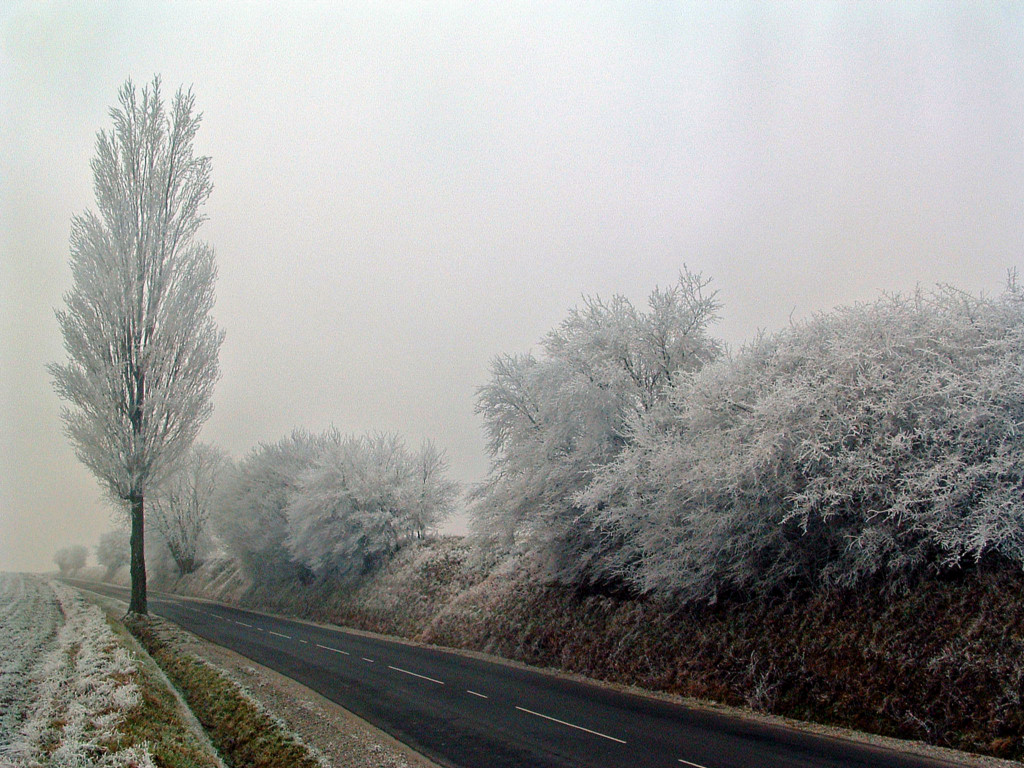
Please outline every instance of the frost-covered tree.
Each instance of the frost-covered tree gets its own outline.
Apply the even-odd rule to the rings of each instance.
[[[673,380],[701,368],[720,354],[721,346],[706,333],[719,308],[716,293],[708,290],[709,280],[685,270],[676,285],[651,292],[646,310],[637,308],[628,298],[616,295],[609,301],[589,297],[541,341],[541,355],[505,355],[492,361],[490,382],[478,390],[477,409],[485,423],[492,462],[489,478],[475,496],[474,529],[487,537],[502,539],[505,547],[518,543],[528,550],[548,554],[554,575],[570,580],[601,579],[602,559],[618,545],[594,525],[593,517],[574,503],[574,496],[588,485],[596,469],[614,460],[630,439],[631,423],[659,405]]]
[[[407,522],[399,529],[404,531],[403,536],[414,538],[421,538],[442,523],[451,513],[453,505],[461,490],[459,484],[448,477],[449,465],[445,452],[437,447],[432,441],[427,440],[421,446],[418,452],[412,455],[412,476],[410,480],[408,511],[405,516]]]
[[[301,567],[293,561],[285,542],[289,532],[286,510],[304,472],[312,466],[328,443],[328,437],[296,430],[289,436],[275,443],[259,445],[226,474],[218,494],[212,522],[215,530],[227,551],[238,560],[249,577],[256,582],[288,581],[301,577]]]
[[[193,145],[200,121],[192,93],[179,90],[166,111],[157,78],[139,94],[129,80],[119,92],[119,107],[112,108],[113,130],[99,132],[92,167],[98,213],[88,212],[72,219],[70,254],[73,288],[65,297],[66,309],[56,313],[69,361],[50,367],[57,393],[70,405],[63,413],[66,431],[79,457],[113,497],[127,508],[131,525],[131,612],[147,613],[144,543],[145,500],[187,451],[211,410],[211,396],[218,373],[218,353],[223,337],[211,317],[216,271],[212,249],[195,238],[204,217],[200,210],[211,192],[210,159],[195,155]]]
[[[112,530],[102,534],[95,549],[96,558],[98,563],[106,568],[106,578],[112,578],[119,568],[129,563],[130,557],[130,550],[128,532],[124,530]]]
[[[57,551],[54,557],[54,562],[58,565],[61,575],[66,575],[76,572],[86,565],[88,553],[87,548],[81,545],[68,546]]]
[[[624,576],[641,589],[674,592],[693,599],[713,599],[725,590],[770,591],[817,583],[853,585],[878,575],[897,588],[920,574],[962,567],[991,553],[1024,565],[1024,300],[1013,282],[1004,296],[995,300],[951,290],[886,297],[874,303],[842,308],[756,340],[738,354],[673,385],[668,406],[638,423],[631,446],[600,472],[591,487],[577,498],[624,542],[621,564]]]
[[[199,443],[195,444],[172,475],[153,498],[151,509],[152,520],[173,558],[180,575],[186,575],[198,568],[210,543],[208,524],[221,472],[228,459],[223,451],[213,446]]]
[[[392,434],[346,438],[332,432],[322,452],[303,475],[286,509],[289,531],[286,544],[293,557],[316,573],[329,572],[338,576],[363,573],[381,564],[404,542],[421,536],[448,515],[458,487],[447,478],[447,465],[441,452],[429,441],[416,453],[409,451],[402,439]]]

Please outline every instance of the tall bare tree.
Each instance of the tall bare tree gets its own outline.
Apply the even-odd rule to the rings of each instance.
[[[90,211],[73,218],[70,249],[73,289],[65,296],[66,310],[56,312],[69,362],[50,366],[56,391],[69,405],[63,413],[66,430],[80,460],[94,473],[113,498],[124,504],[131,519],[131,612],[146,614],[147,600],[144,548],[145,496],[158,486],[189,448],[211,411],[211,396],[218,373],[218,353],[224,336],[211,318],[216,270],[212,249],[195,236],[205,217],[200,211],[212,189],[209,158],[194,155],[193,144],[200,122],[191,91],[178,91],[166,112],[158,77],[139,94],[130,80],[119,90],[119,106],[111,109],[112,131],[99,131],[92,167],[98,214]]]

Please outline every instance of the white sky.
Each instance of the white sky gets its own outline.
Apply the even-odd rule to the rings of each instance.
[[[1024,240],[1024,5],[1017,3],[515,3],[248,3],[6,2],[0,12],[0,570],[49,570],[55,550],[70,543],[93,544],[113,520],[100,490],[66,443],[45,364],[65,358],[53,312],[70,286],[68,239],[71,217],[93,206],[89,160],[120,86],[129,76],[141,86],[160,73],[167,97],[181,84],[193,86],[204,121],[197,144],[213,161],[214,192],[201,236],[216,248],[220,272],[216,317],[227,332],[213,417],[201,436],[240,457],[260,441],[275,441],[293,428],[400,431],[414,444],[428,436],[447,449],[455,477],[472,483],[488,469],[473,396],[495,354],[529,350],[584,295],[622,293],[640,302],[654,286],[673,282],[684,262],[714,279],[725,305],[717,333],[734,344],[818,310],[938,282],[998,293],[1008,267],[1021,266]]]

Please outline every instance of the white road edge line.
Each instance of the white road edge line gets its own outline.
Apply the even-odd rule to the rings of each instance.
[[[317,647],[334,652],[345,655],[351,655],[349,652],[331,647],[322,645],[320,644],[316,644]]]
[[[515,709],[556,723],[582,731],[622,744],[628,743],[623,740],[577,725],[548,716],[531,710],[516,706]]]
[[[489,697],[483,694],[467,689],[466,692],[470,694],[484,699],[488,699]]]
[[[706,768],[706,766],[681,759],[678,759],[678,762],[691,766],[694,768]]]
[[[253,626],[251,625],[243,622],[237,621],[234,622],[239,625],[245,627],[250,628]]]
[[[429,681],[440,685],[444,685],[446,684],[442,681],[423,675],[390,665],[388,665],[388,668],[408,675]]]
[[[273,631],[268,630],[270,634],[281,637],[287,639],[292,639],[290,636]]]

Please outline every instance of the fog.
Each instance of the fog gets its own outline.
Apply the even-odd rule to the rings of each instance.
[[[191,84],[204,117],[196,148],[213,159],[214,190],[201,236],[216,249],[219,268],[217,319],[227,332],[213,414],[201,437],[240,457],[260,441],[275,441],[295,428],[401,432],[413,445],[428,437],[447,450],[454,478],[472,484],[489,467],[473,398],[495,354],[528,351],[585,295],[623,293],[638,303],[657,285],[672,284],[684,264],[712,278],[724,305],[716,333],[732,344],[834,306],[939,283],[996,293],[1024,251],[1024,11],[1018,4],[680,4],[631,3],[504,5],[414,3],[132,4],[7,2],[0,16],[0,570],[48,570],[56,549],[75,542],[92,546],[117,517],[66,441],[46,363],[65,359],[53,312],[70,286],[68,239],[71,217],[93,206],[89,162],[121,83],[162,76],[166,95]]]

